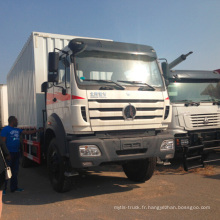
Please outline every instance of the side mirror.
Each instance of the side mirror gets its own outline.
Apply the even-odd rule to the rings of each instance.
[[[170,72],[169,64],[167,62],[163,62],[162,65],[163,76],[164,76],[166,86],[170,85],[169,84],[169,80],[168,80]]]
[[[48,66],[49,72],[58,72],[59,58],[59,53],[57,52],[50,52],[49,55],[49,62]]]
[[[165,80],[166,78],[167,80],[170,72],[169,64],[167,62],[163,62],[162,65],[162,69]]]
[[[48,82],[53,82],[54,83],[58,82],[58,73],[55,73],[49,72],[48,77]]]
[[[49,71],[48,76],[48,82],[58,82],[58,73],[59,57],[59,53],[55,52],[50,52],[49,55],[48,70]]]
[[[170,83],[168,79],[165,79],[165,83],[167,87],[168,87]]]
[[[41,92],[46,92],[48,87],[48,82],[45,82],[41,84]]]

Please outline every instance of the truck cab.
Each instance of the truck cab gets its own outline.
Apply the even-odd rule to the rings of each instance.
[[[49,69],[47,89],[45,93],[46,97],[47,121],[45,131],[45,144],[48,149],[48,163],[51,181],[55,190],[62,191],[65,184],[66,177],[75,175],[82,169],[112,163],[117,163],[122,165],[126,175],[133,181],[144,181],[151,178],[155,165],[155,158],[159,157],[163,160],[172,158],[174,154],[173,143],[173,138],[165,131],[171,121],[172,110],[163,78],[157,61],[157,57],[153,48],[149,46],[124,43],[110,41],[83,39],[73,39],[64,49],[49,53]],[[63,171],[58,178],[52,171],[57,167]]]
[[[220,158],[209,159],[208,154],[213,151],[217,152],[220,148],[220,75],[218,71],[204,71],[182,70],[170,70],[167,75],[167,78],[169,82],[168,91],[171,103],[173,107],[172,122],[169,126],[168,131],[174,136],[175,150],[175,157],[183,156],[184,169],[187,170],[198,167],[203,167],[205,163],[219,160]],[[220,154],[216,154],[217,157]]]

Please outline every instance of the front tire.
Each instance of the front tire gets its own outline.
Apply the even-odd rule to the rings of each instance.
[[[136,182],[144,182],[150,179],[152,176],[154,172],[156,165],[156,158],[149,158],[145,159],[137,160],[127,162],[127,163],[122,165],[123,169],[125,173],[128,178],[129,179]]]
[[[72,182],[71,177],[67,177],[64,175],[65,171],[65,163],[64,158],[60,155],[56,141],[56,138],[54,138],[50,143],[48,150],[47,159],[47,164],[49,176],[49,178],[54,190],[58,192],[66,192],[70,190],[72,186]]]

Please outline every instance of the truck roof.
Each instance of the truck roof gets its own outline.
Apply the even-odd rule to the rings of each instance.
[[[219,79],[220,81],[220,74],[217,70],[213,71],[195,70],[171,70],[169,74],[168,75],[168,79],[200,79]]]
[[[74,53],[75,49],[78,53],[79,50],[96,51],[102,51],[116,53],[124,53],[138,55],[146,55],[156,59],[156,54],[155,50],[150,46],[137,44],[128,43],[112,41],[101,40],[95,39],[90,39],[76,38],[72,40],[71,40],[65,50],[68,48],[72,50]]]

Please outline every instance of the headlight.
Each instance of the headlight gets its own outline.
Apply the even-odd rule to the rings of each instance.
[[[174,143],[173,139],[169,139],[171,140],[164,140],[161,145],[160,150],[163,151],[174,150]]]
[[[101,156],[101,153],[99,149],[96,145],[82,145],[80,146],[79,147],[80,156],[82,157],[95,156]]]

